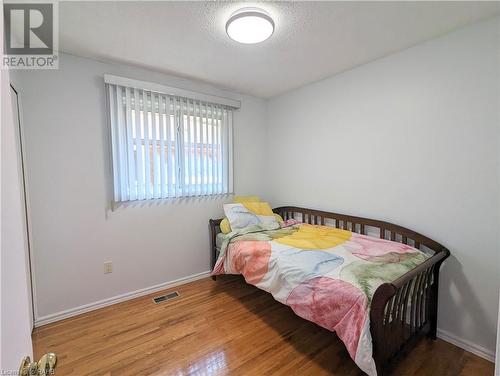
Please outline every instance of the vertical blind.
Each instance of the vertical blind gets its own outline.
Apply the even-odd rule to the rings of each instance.
[[[114,202],[125,201],[215,195],[233,193],[232,166],[232,111],[229,107],[199,100],[114,84],[106,83],[111,130],[114,190]]]

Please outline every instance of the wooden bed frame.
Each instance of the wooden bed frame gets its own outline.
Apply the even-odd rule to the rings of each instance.
[[[373,355],[379,376],[388,373],[397,358],[411,349],[422,336],[426,335],[432,339],[436,339],[437,321],[439,273],[441,264],[450,254],[449,250],[435,241],[411,230],[403,227],[382,221],[316,210],[287,206],[273,209],[274,212],[282,216],[284,220],[291,219],[297,219],[304,223],[332,226],[366,235],[373,235],[388,240],[397,241],[434,254],[423,263],[408,272],[393,282],[380,285],[375,292],[371,303],[370,316],[371,332],[373,344]],[[215,264],[217,255],[216,237],[220,230],[220,223],[222,219],[209,219],[212,269]]]

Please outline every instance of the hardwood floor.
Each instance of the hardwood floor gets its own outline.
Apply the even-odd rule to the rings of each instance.
[[[350,358],[344,346],[334,334],[298,317],[287,307],[273,300],[272,296],[247,284],[238,277],[223,276],[215,282],[210,279],[205,279],[174,288],[182,295],[176,299],[155,305],[151,298],[159,293],[139,298],[35,329],[33,336],[36,359],[49,350],[58,354],[57,375],[104,375],[108,376],[145,375],[358,375],[362,374]],[[493,364],[441,340],[435,341],[423,340],[414,351],[399,363],[394,373],[398,375],[493,375]]]

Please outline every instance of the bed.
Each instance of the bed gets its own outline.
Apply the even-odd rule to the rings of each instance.
[[[441,264],[450,254],[449,250],[437,242],[409,229],[382,221],[316,210],[289,206],[273,209],[274,213],[279,214],[288,226],[280,230],[224,236],[220,234],[221,219],[210,219],[210,246],[213,279],[218,274],[242,274],[247,282],[273,294],[276,300],[288,305],[300,316],[337,333],[359,368],[369,375],[386,374],[401,355],[407,353],[423,335],[436,340],[439,272]],[[370,268],[370,278],[366,279],[366,267]],[[363,278],[356,272],[361,269],[365,270]],[[390,273],[379,273],[389,269]]]

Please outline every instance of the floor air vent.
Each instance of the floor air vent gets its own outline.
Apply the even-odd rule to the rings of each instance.
[[[176,298],[181,295],[177,292],[172,292],[161,296],[155,297],[154,296],[153,300],[156,304],[169,300]]]

